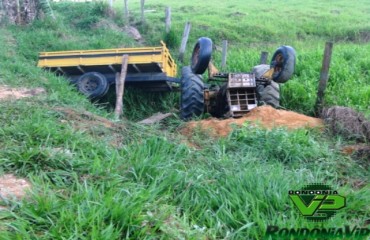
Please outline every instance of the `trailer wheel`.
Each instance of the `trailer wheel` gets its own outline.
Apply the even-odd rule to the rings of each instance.
[[[181,100],[180,104],[181,110],[180,117],[184,120],[190,120],[192,117],[199,116],[203,113],[204,109],[204,85],[201,76],[196,74],[192,73],[191,68],[188,66],[182,68],[181,89]]]
[[[260,100],[259,98],[260,103],[269,105],[275,108],[281,107],[280,106],[280,89],[279,84],[273,81],[272,80],[270,85],[268,85],[262,89],[261,88],[257,88],[257,90]]]
[[[204,37],[201,38],[200,37],[194,47],[191,59],[191,69],[193,73],[198,74],[203,74],[206,70],[208,67],[209,63],[211,59],[212,51],[212,40],[208,38]]]
[[[278,83],[284,83],[288,81],[292,76],[294,72],[295,69],[296,57],[295,49],[289,46],[280,46],[275,52],[273,56],[271,61],[271,65],[274,69],[273,80]]]
[[[100,73],[96,72],[88,72],[82,75],[81,75],[77,81],[77,87],[79,91],[88,97],[92,99],[97,99],[103,97],[107,92],[109,87],[108,84],[106,77]]]

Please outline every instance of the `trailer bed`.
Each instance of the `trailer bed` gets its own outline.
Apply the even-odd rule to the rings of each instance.
[[[113,84],[115,79],[115,74],[121,71],[122,61],[122,56],[126,54],[129,55],[127,71],[126,83],[142,88],[150,89],[154,91],[171,90],[171,82],[179,83],[179,79],[176,78],[177,72],[177,66],[165,44],[161,41],[161,46],[157,47],[125,48],[93,50],[58,51],[54,52],[41,52],[39,55],[38,67],[54,72],[59,75],[64,75],[68,77],[72,83],[76,82],[80,76],[88,72],[98,72],[105,75],[109,84]]]

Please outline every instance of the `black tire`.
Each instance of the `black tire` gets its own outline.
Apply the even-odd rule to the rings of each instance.
[[[204,37],[200,38],[199,38],[193,49],[191,60],[191,69],[193,73],[198,74],[203,74],[206,70],[208,67],[209,63],[211,59],[212,51],[212,40],[208,38]]]
[[[284,83],[288,81],[292,76],[294,72],[295,68],[296,60],[296,54],[294,48],[293,48],[289,46],[280,46],[275,52],[273,56],[271,61],[271,65],[274,69],[273,80],[278,83]]]
[[[81,75],[77,81],[77,89],[82,93],[88,97],[92,99],[98,99],[104,96],[107,92],[109,88],[108,82],[105,76],[100,73],[96,72],[88,72],[82,75]]]
[[[266,104],[276,108],[280,107],[280,88],[278,83],[271,81],[271,83],[272,84],[268,85],[262,89],[258,89],[260,97],[259,103],[262,104]]]
[[[204,86],[201,75],[192,74],[191,68],[188,66],[182,68],[181,89],[181,100],[180,104],[181,110],[180,115],[181,119],[186,121],[191,119],[192,117],[199,116],[203,113],[204,109]]]

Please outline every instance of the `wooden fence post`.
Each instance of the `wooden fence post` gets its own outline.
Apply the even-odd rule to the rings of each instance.
[[[171,28],[171,9],[170,7],[166,7],[165,14],[165,23],[166,33],[169,33]]]
[[[182,38],[179,54],[179,58],[178,58],[180,62],[183,62],[184,54],[185,52],[188,39],[191,27],[191,26],[190,22],[187,22],[185,26]]]
[[[124,0],[124,18],[126,26],[129,25],[129,15],[128,4],[128,0]]]
[[[145,7],[144,9],[145,4],[145,0],[141,0],[141,23],[144,24],[145,22],[145,12],[144,14]]]
[[[322,68],[321,70],[319,83],[317,95],[317,100],[315,106],[315,112],[316,116],[320,116],[324,104],[324,100],[325,92],[327,84],[329,77],[329,71],[330,67],[331,59],[333,44],[332,42],[327,42],[325,46],[324,57],[323,56]]]
[[[16,6],[16,20],[17,24],[21,24],[21,19],[20,6],[20,2],[19,0],[15,0]]]
[[[116,77],[116,98],[115,115],[116,119],[120,119],[118,118],[122,115],[123,107],[123,102],[124,88],[125,80],[127,72],[128,60],[129,57],[126,53],[122,58],[122,65],[121,72],[119,75],[117,72]]]
[[[222,51],[222,57],[221,68],[225,68],[226,67],[227,55],[228,42],[227,40],[223,40]]]
[[[268,52],[262,51],[260,57],[260,64],[267,64],[268,54]]]

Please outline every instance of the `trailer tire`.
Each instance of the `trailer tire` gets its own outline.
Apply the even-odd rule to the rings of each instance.
[[[279,84],[273,81],[272,80],[270,85],[268,85],[262,89],[258,89],[257,87],[257,91],[259,91],[260,99],[260,103],[269,105],[275,108],[281,107],[280,106],[280,89]]]
[[[186,121],[191,119],[192,117],[199,116],[203,113],[204,109],[204,85],[201,76],[196,74],[192,73],[191,68],[188,66],[182,68],[181,86],[181,90],[180,107],[181,108],[180,115],[181,119]]]
[[[193,73],[198,74],[203,74],[206,70],[208,67],[209,63],[211,59],[212,51],[212,40],[206,37],[200,37],[194,47],[192,54],[191,61],[191,69]]]
[[[296,54],[295,49],[289,46],[280,46],[275,52],[273,56],[270,64],[272,68],[274,68],[273,80],[278,83],[284,83],[288,81],[292,76],[294,72],[295,68],[296,60]]]
[[[82,93],[88,97],[92,99],[98,99],[104,96],[107,92],[109,88],[108,82],[106,78],[103,74],[96,72],[88,72],[82,75],[81,75],[77,81],[77,89]]]

